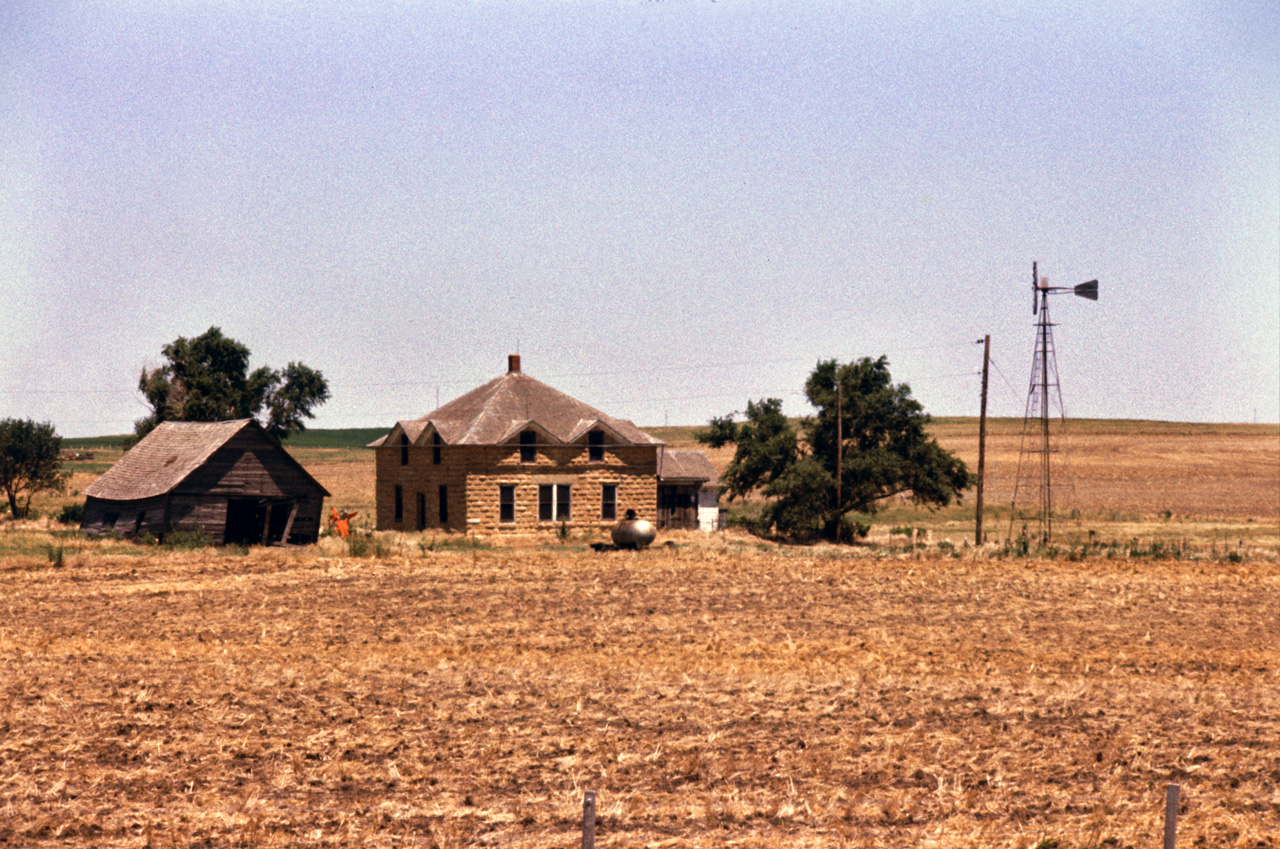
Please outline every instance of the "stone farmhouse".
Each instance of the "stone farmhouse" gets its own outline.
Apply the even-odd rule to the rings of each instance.
[[[668,452],[664,443],[629,422],[608,415],[521,372],[519,355],[509,356],[507,372],[418,419],[396,422],[387,435],[370,444],[376,455],[376,527],[380,530],[474,530],[487,533],[611,527],[628,510],[665,528],[714,528],[717,518],[718,486],[716,470],[700,451]]]

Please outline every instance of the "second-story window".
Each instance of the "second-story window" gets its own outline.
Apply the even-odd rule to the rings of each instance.
[[[433,451],[432,460],[433,464],[440,464],[442,461],[442,439],[438,433],[433,433]]]
[[[588,432],[588,459],[592,462],[602,462],[604,459],[604,436],[603,432],[596,430]]]
[[[537,463],[537,433],[534,431],[523,431],[520,435],[520,461],[523,463]]]
[[[404,466],[409,464],[409,439],[406,434],[401,433],[399,440],[400,448],[400,465]]]

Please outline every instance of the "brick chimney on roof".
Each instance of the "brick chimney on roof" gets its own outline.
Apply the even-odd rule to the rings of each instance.
[[[510,354],[508,357],[508,373],[521,373],[521,363],[519,354]]]

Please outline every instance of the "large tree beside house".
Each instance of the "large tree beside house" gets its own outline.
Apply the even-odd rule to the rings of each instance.
[[[843,364],[833,359],[819,362],[805,383],[805,396],[818,413],[800,421],[799,432],[782,413],[780,399],[767,399],[747,404],[745,421],[737,422],[732,415],[714,418],[697,439],[714,447],[735,444],[735,454],[723,476],[731,499],[757,492],[768,500],[763,515],[765,526],[785,534],[838,536],[850,514],[874,514],[885,500],[901,494],[920,504],[940,508],[959,498],[973,480],[964,463],[927,434],[930,418],[905,384],[893,384],[885,356]]]
[[[140,439],[164,421],[211,422],[256,418],[268,435],[278,440],[305,429],[307,419],[313,418],[315,409],[329,399],[328,385],[321,373],[299,362],[291,362],[281,370],[262,366],[249,371],[250,351],[245,345],[223,334],[217,326],[194,338],[181,337],[161,348],[166,364],[141,371],[138,386],[151,409],[149,414],[135,423],[135,433]]]

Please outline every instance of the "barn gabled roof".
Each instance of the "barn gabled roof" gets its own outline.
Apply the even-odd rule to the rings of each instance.
[[[115,501],[137,500],[162,495],[171,491],[206,462],[229,441],[247,427],[255,428],[269,441],[261,427],[253,418],[221,422],[162,422],[127,452],[105,473],[83,490],[86,496]],[[327,495],[330,494],[286,451],[279,447],[284,457]]]
[[[514,357],[509,371],[412,422],[400,422],[396,424],[416,444],[424,439],[424,435],[432,428],[447,445],[498,445],[514,438],[519,432],[529,428],[539,431],[541,438],[563,443],[573,443],[594,427],[599,427],[623,444],[659,446],[664,443],[639,428],[630,421],[610,416],[521,372]],[[377,447],[386,443],[384,437],[368,447]]]

